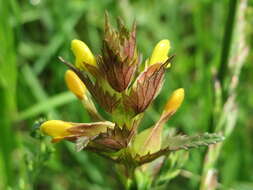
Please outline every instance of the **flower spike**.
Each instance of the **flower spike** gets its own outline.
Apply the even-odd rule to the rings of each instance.
[[[45,134],[52,137],[52,142],[57,142],[61,140],[65,140],[75,143],[77,152],[85,149],[96,153],[110,159],[116,163],[124,166],[127,177],[131,177],[141,164],[150,162],[161,156],[167,156],[172,152],[183,149],[193,148],[205,145],[213,144],[223,140],[222,136],[214,134],[207,134],[190,137],[185,135],[177,135],[174,133],[167,134],[167,128],[164,128],[165,124],[181,105],[184,99],[184,89],[182,88],[175,90],[167,102],[158,120],[152,126],[143,130],[138,129],[147,109],[155,100],[163,86],[165,78],[165,73],[170,64],[174,56],[168,56],[170,48],[170,41],[165,39],[160,41],[155,47],[151,55],[147,61],[143,63],[136,44],[136,27],[135,23],[130,31],[124,26],[122,20],[118,19],[118,25],[117,29],[113,28],[109,22],[108,16],[106,13],[104,37],[102,44],[102,51],[101,55],[94,56],[86,44],[78,39],[71,42],[71,48],[76,58],[74,65],[59,57],[62,62],[71,70],[66,70],[65,77],[66,83],[70,91],[74,93],[83,105],[89,114],[93,122],[89,123],[78,123],[66,122],[59,120],[53,120],[42,123],[40,130]],[[166,159],[160,159],[159,166],[154,163],[154,167],[159,168]],[[108,113],[101,116],[99,112],[101,110]],[[94,100],[98,104],[93,104]]]
[[[96,66],[96,61],[94,56],[88,46],[83,42],[79,40],[75,39],[76,40],[72,40],[71,45],[71,49],[73,52],[76,58],[75,64],[77,68],[84,70],[87,70],[86,66],[84,65],[88,64],[94,66]]]

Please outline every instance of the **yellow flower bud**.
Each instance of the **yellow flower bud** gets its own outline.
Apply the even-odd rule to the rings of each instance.
[[[53,137],[53,141],[56,142],[62,139],[67,136],[72,135],[66,130],[73,127],[73,124],[59,120],[50,120],[43,123],[40,128],[42,132],[49,136]]]
[[[155,47],[152,53],[150,60],[149,65],[152,65],[156,63],[164,63],[168,58],[168,54],[171,46],[170,45],[170,41],[168,40],[161,40]],[[167,67],[168,67],[171,65],[169,64]]]
[[[65,79],[68,89],[76,95],[79,99],[83,99],[85,95],[86,89],[85,85],[84,84],[74,71],[70,70],[67,70],[65,74]]]
[[[176,112],[178,108],[179,108],[183,101],[184,97],[184,90],[185,89],[181,88],[179,89],[178,89],[174,91],[166,104],[165,108],[164,109],[164,113],[168,114]]]
[[[71,45],[71,49],[73,52],[76,58],[75,65],[80,69],[86,69],[85,64],[89,64],[95,66],[96,66],[96,61],[94,56],[88,46],[83,42],[75,39],[76,40],[72,40]]]

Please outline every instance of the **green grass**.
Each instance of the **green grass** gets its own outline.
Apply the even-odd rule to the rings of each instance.
[[[214,166],[217,170],[219,184],[218,189],[227,189],[244,190],[253,189],[253,132],[252,119],[253,101],[252,97],[253,67],[252,40],[253,32],[252,22],[253,12],[253,1],[249,0],[246,10],[245,30],[232,33],[233,25],[233,16],[229,12],[232,0],[194,0],[190,1],[176,0],[127,0],[123,1],[103,0],[65,0],[54,0],[34,1],[0,0],[0,155],[0,189],[50,189],[54,190],[81,189],[95,190],[110,189],[121,189],[122,185],[112,163],[91,153],[86,152],[76,153],[71,143],[50,144],[48,139],[34,138],[30,135],[34,121],[38,119],[61,119],[79,122],[89,122],[89,116],[72,94],[68,93],[64,81],[64,74],[66,67],[56,59],[60,55],[73,62],[73,56],[70,51],[70,41],[74,38],[78,38],[86,42],[96,54],[100,52],[103,27],[103,16],[106,9],[110,14],[111,18],[122,17],[129,27],[134,19],[138,25],[137,31],[138,47],[144,58],[149,56],[155,44],[160,40],[166,38],[171,39],[172,51],[176,56],[172,68],[166,73],[166,82],[162,91],[142,123],[143,127],[147,127],[157,120],[163,105],[172,91],[177,88],[184,87],[186,92],[186,97],[181,109],[166,126],[176,128],[183,133],[192,134],[215,131],[222,117],[222,101],[216,101],[220,94],[214,86],[216,78],[222,80],[222,88],[226,88],[226,94],[230,94],[229,86],[231,77],[235,73],[240,76],[238,86],[231,91],[236,95],[234,102],[237,106],[237,121],[233,131],[226,139]],[[193,190],[199,189],[205,156],[207,149],[193,150],[184,168],[190,176],[180,175],[170,182],[169,189],[176,190],[186,189]],[[240,69],[228,66],[231,56],[242,55],[241,51],[235,49],[244,35],[250,54],[243,60],[244,64]],[[228,125],[234,116],[229,113],[230,117],[221,129]],[[223,35],[226,27],[227,35]],[[244,1],[237,0],[237,4]]]

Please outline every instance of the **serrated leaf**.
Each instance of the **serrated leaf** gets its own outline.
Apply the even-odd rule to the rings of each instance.
[[[149,153],[143,156],[137,154],[135,159],[136,159],[139,164],[143,164],[149,162],[150,162],[163,155],[165,155],[171,152],[175,151],[182,150],[182,149],[187,150],[191,148],[197,148],[201,146],[208,146],[208,145],[217,143],[224,140],[224,137],[218,134],[211,134],[205,133],[205,134],[193,136],[177,135],[178,136],[168,137],[166,140],[166,144],[164,144],[162,149],[152,154]]]
[[[214,144],[223,140],[224,140],[224,137],[218,134],[213,134],[205,133],[205,134],[193,136],[178,135],[173,137],[168,137],[164,146],[165,147],[166,147],[165,149],[172,151],[183,149],[197,148],[198,147],[203,146],[207,146],[211,144]]]

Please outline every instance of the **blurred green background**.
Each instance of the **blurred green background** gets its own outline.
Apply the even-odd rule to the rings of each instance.
[[[137,32],[138,47],[144,58],[149,56],[154,46],[160,39],[171,39],[172,51],[176,56],[172,68],[167,72],[165,86],[146,116],[142,124],[146,128],[156,121],[167,98],[174,89],[184,87],[186,92],[186,96],[183,106],[166,127],[176,127],[181,133],[192,134],[215,131],[216,120],[223,111],[216,110],[215,95],[215,77],[218,72],[222,78],[230,77],[231,71],[224,72],[223,64],[229,68],[228,62],[233,62],[233,52],[231,48],[239,46],[235,38],[244,41],[249,53],[242,59],[243,67],[236,70],[239,82],[235,92],[234,108],[237,112],[232,117],[236,116],[237,120],[232,133],[227,137],[216,165],[220,189],[253,190],[253,90],[253,56],[252,52],[253,38],[253,1],[230,0],[130,0],[5,0],[0,0],[0,177],[0,190],[16,189],[25,190],[36,189],[65,190],[69,189],[82,190],[122,189],[122,185],[116,173],[112,163],[92,153],[84,152],[76,153],[71,143],[50,144],[49,140],[41,140],[33,130],[34,122],[39,119],[61,119],[78,122],[86,122],[90,121],[87,113],[75,97],[67,89],[64,82],[64,74],[66,67],[56,59],[60,55],[73,62],[74,58],[70,50],[70,41],[75,38],[81,39],[87,43],[95,54],[100,53],[103,30],[103,21],[105,9],[109,12],[112,22],[118,16],[122,17],[129,27],[135,19],[138,25]],[[167,189],[178,190],[186,189],[191,190],[198,189],[202,173],[206,148],[191,151],[188,162],[184,166],[184,172],[170,182]],[[237,8],[242,4],[246,6],[243,12],[244,17],[236,23],[244,23],[243,30],[238,32],[233,24],[233,17],[229,13],[232,2],[237,2]],[[244,51],[234,51],[237,57],[243,55]],[[232,41],[229,40],[229,31],[234,31]],[[226,47],[231,49],[230,54],[226,57]]]

